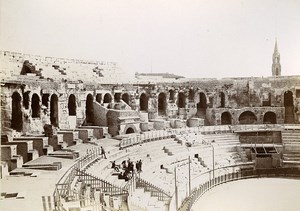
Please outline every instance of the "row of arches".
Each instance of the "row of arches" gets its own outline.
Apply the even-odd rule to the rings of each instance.
[[[14,92],[12,95],[12,107],[11,128],[16,130],[17,131],[22,131],[23,127],[23,115],[22,106],[21,101],[22,103],[22,98],[20,94],[18,92]],[[58,98],[56,94],[52,94],[50,100],[50,121],[53,126],[58,127],[59,122],[58,115]],[[31,98],[31,117],[34,118],[40,118],[41,116],[41,112],[43,112],[41,108],[41,102],[40,98],[38,94],[34,93]],[[29,102],[30,104],[29,96],[29,92],[25,92],[23,95],[23,105],[25,109],[29,109]],[[42,98],[42,105],[48,108],[49,96],[50,95],[43,95]]]
[[[55,93],[50,96],[48,94],[43,94],[41,100],[38,94],[34,93],[31,97],[31,114],[32,118],[37,118],[41,116],[41,104],[48,108],[49,100],[50,97],[50,119],[52,125],[58,127],[59,123],[58,114],[58,97]],[[11,127],[17,131],[21,131],[23,126],[22,99],[23,96],[23,105],[25,109],[29,109],[30,103],[30,92],[25,92],[22,97],[17,91],[12,94],[12,108]],[[294,108],[293,101],[293,94],[290,90],[284,93],[285,121],[287,123],[293,123]],[[166,115],[168,100],[170,102],[174,102],[175,94],[175,90],[169,90],[169,98],[167,101],[167,94],[163,92],[159,93],[158,98],[158,115]],[[89,125],[94,123],[94,111],[93,104],[94,98],[92,94],[88,94],[86,100],[86,121]],[[247,112],[243,112],[239,117],[240,124],[251,124],[257,121],[256,115],[249,111]],[[68,100],[68,106],[69,116],[76,116],[76,98],[74,94],[70,94]],[[207,100],[206,96],[203,92],[199,92],[199,101],[197,104],[197,110],[204,113],[204,116],[207,106]],[[148,96],[143,92],[140,96],[140,111],[148,111]],[[125,103],[129,104],[130,100],[130,97],[128,93],[116,93],[114,96],[115,101],[119,101],[122,99]],[[272,112],[267,112],[264,116],[264,123],[269,123],[276,124],[276,114]],[[179,92],[177,98],[177,104],[179,108],[185,108],[186,102],[186,97],[183,92]],[[228,111],[221,114],[221,124],[232,124],[231,115]],[[103,103],[108,103],[112,102],[112,94],[106,93],[103,98]],[[221,107],[225,107],[225,94],[220,92]],[[102,94],[96,94],[96,101],[100,103],[102,100]],[[189,93],[189,97],[192,99],[193,94]]]
[[[257,122],[257,118],[255,114],[253,112],[249,111],[244,111],[244,112],[240,114],[239,119],[238,117],[239,124],[254,124]],[[263,119],[263,124],[275,124],[277,123],[276,114],[273,112],[269,111],[265,113]],[[232,123],[232,116],[230,112],[223,112],[221,115],[221,124],[224,125],[231,125]]]

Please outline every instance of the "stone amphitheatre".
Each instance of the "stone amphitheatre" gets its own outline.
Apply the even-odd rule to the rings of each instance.
[[[271,177],[300,178],[300,76],[281,76],[281,69],[276,45],[273,57],[272,77],[217,78],[189,79],[171,74],[137,74],[135,79],[128,80],[123,77],[117,64],[113,62],[68,59],[38,56],[6,51],[1,51],[1,190],[0,210],[40,210],[47,211],[130,210],[135,211],[142,210],[192,210],[193,205],[208,191],[221,184],[249,178]],[[105,149],[105,156],[100,148]]]

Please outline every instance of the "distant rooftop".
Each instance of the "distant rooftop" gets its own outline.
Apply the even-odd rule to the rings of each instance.
[[[164,73],[135,73],[135,77],[137,78],[142,77],[153,77],[168,78],[176,78],[174,79],[184,78],[183,76],[175,75],[176,74]]]

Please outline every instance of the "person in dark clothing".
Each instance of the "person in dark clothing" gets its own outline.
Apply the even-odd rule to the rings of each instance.
[[[139,171],[142,172],[142,161],[140,159],[139,164]]]
[[[116,166],[115,161],[112,162],[112,167],[110,167],[114,169]]]
[[[101,146],[101,152],[102,158],[105,157],[103,158],[107,159],[104,148]]]

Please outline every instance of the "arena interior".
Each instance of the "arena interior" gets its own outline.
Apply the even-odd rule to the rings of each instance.
[[[5,51],[1,52],[1,210],[37,210],[50,211],[65,210],[70,211],[107,210],[111,211],[120,210],[129,211],[158,210],[191,210],[196,201],[210,189],[220,184],[247,178],[272,177],[300,178],[300,76],[281,76],[280,57],[276,43],[273,56],[273,64],[270,70],[270,77],[188,79],[180,76],[171,74],[137,73],[135,79],[128,79],[115,62],[68,59],[38,56]]]

